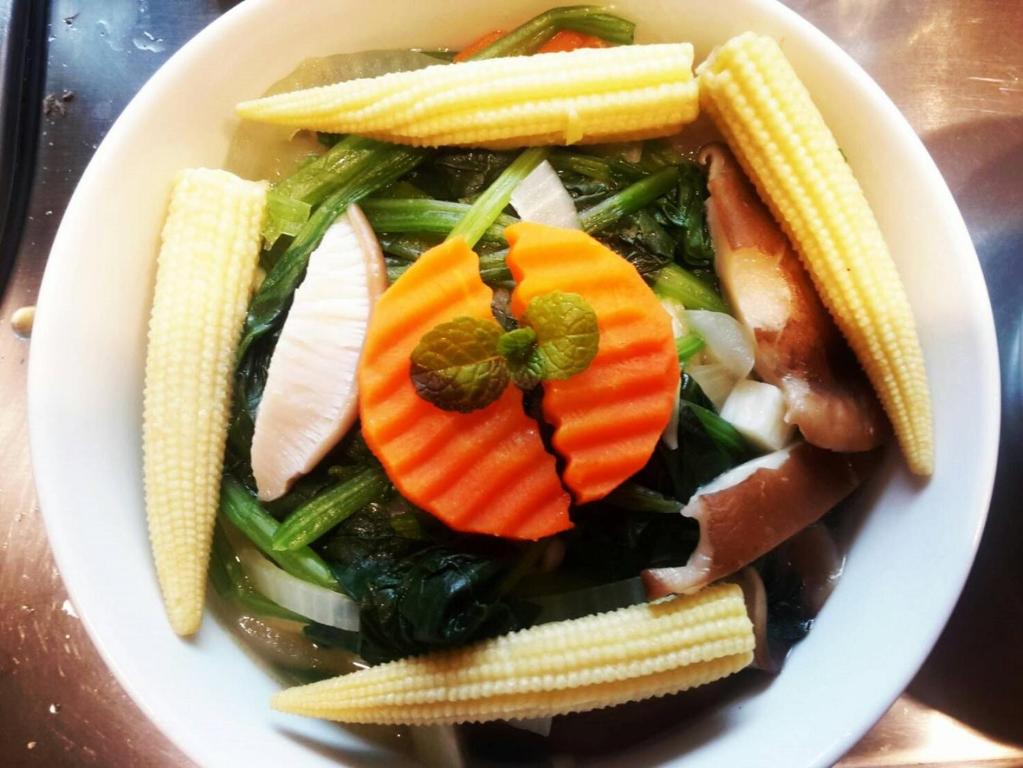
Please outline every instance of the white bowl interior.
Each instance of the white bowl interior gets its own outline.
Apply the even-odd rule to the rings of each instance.
[[[394,765],[376,746],[337,726],[272,713],[266,703],[277,685],[210,619],[190,643],[173,636],[164,616],[148,549],[142,498],[140,428],[145,331],[157,245],[171,178],[180,167],[222,164],[234,122],[232,107],[238,99],[257,94],[305,57],[372,48],[460,45],[493,26],[506,27],[550,5],[546,0],[513,0],[496,8],[469,0],[435,2],[305,0],[299,13],[287,0],[249,0],[204,31],[154,76],[113,127],[81,180],[55,242],[40,297],[30,365],[30,426],[38,489],[53,549],[70,593],[96,645],[125,688],[155,722],[200,765]],[[626,755],[606,757],[607,765],[828,765],[878,718],[919,667],[950,613],[972,561],[989,500],[997,442],[999,397],[996,352],[990,308],[973,248],[951,196],[919,140],[878,87],[833,43],[778,3],[754,0],[621,0],[616,10],[638,21],[639,40],[692,40],[700,61],[714,44],[750,28],[777,36],[825,114],[874,206],[909,290],[930,371],[937,435],[937,472],[928,484],[915,483],[894,460],[860,500],[871,508],[854,537],[845,574],[808,639],[798,646],[781,676],[764,689]],[[968,374],[970,397],[961,395]]]

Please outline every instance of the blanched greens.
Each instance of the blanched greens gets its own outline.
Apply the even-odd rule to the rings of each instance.
[[[516,546],[479,537],[453,535],[430,517],[404,504],[392,505],[372,504],[344,522],[319,550],[330,560],[345,591],[359,602],[361,626],[357,652],[368,662],[375,663],[430,650],[460,645],[527,625],[529,608],[510,601],[501,589],[503,578],[514,562]]]

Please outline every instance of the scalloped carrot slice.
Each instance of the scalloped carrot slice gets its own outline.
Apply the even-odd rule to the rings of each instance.
[[[648,286],[630,263],[582,231],[562,229],[523,221],[504,230],[510,246],[507,263],[518,284],[512,295],[511,311],[521,317],[531,298],[553,291],[578,292],[596,312],[600,336],[598,353],[587,370],[566,380],[544,382],[543,415],[555,428],[552,444],[567,462],[561,478],[580,504],[603,497],[647,462],[666,426],[678,394],[680,376],[670,319]]]
[[[554,458],[544,448],[537,423],[524,414],[521,391],[510,385],[498,400],[470,414],[441,410],[417,395],[410,377],[410,355],[424,334],[435,326],[461,316],[493,319],[491,308],[492,292],[480,279],[478,258],[461,237],[442,243],[421,256],[379,299],[370,322],[359,371],[360,409],[363,436],[397,488],[407,498],[456,530],[520,539],[536,539],[571,528],[568,513],[570,499],[559,481]]]
[[[566,30],[559,31],[538,49],[538,53],[560,52],[576,50],[580,48],[601,48],[610,47],[609,43],[601,38],[572,30]]]

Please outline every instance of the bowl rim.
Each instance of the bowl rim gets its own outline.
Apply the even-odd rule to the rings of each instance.
[[[755,4],[776,6],[769,11],[838,58],[879,107],[892,114],[891,124],[904,134],[941,198],[941,205],[975,257],[965,267],[967,282],[963,289],[972,292],[985,316],[980,319],[983,345],[978,349],[978,373],[994,390],[995,396],[978,403],[985,424],[993,424],[977,457],[983,475],[975,490],[972,535],[964,548],[961,572],[950,574],[956,595],[933,620],[926,648],[921,648],[918,661],[876,697],[876,717],[868,723],[856,723],[817,756],[817,765],[830,765],[846,752],[907,686],[937,641],[957,602],[973,562],[988,513],[994,481],[999,440],[1000,382],[993,316],[980,265],[961,214],[938,169],[920,139],[884,91],[849,54],[806,19],[787,6],[767,0],[747,0]],[[79,207],[93,177],[102,175],[108,157],[123,137],[130,134],[137,115],[152,107],[152,94],[175,80],[179,69],[193,58],[201,56],[223,33],[247,17],[259,15],[279,4],[279,0],[253,0],[233,7],[212,22],[174,53],[138,91],[112,126],[85,169],[68,204],[67,212]],[[127,694],[165,736],[192,759],[201,764],[206,751],[172,722],[168,724],[143,696],[104,640],[104,631],[91,620],[89,612],[78,607],[83,588],[79,579],[64,579],[65,586],[97,651]],[[29,431],[33,468],[48,467],[45,410],[48,406],[40,382],[52,368],[46,348],[33,343],[28,372]],[[39,291],[36,338],[40,327],[47,328],[57,323],[58,313],[50,296],[73,250],[72,233],[64,225],[66,214],[57,233]],[[54,472],[36,472],[37,493],[51,549],[61,574],[71,573],[73,541],[63,535],[56,513],[48,512],[57,496]]]

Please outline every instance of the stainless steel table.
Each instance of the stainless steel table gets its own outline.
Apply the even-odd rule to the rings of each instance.
[[[840,764],[844,767],[930,765],[1023,765],[1023,441],[1023,390],[1020,367],[1023,356],[1023,2],[1018,0],[791,0],[791,5],[830,35],[864,66],[899,105],[934,155],[966,218],[985,271],[997,316],[1004,385],[1003,447],[991,516],[968,587],[940,642],[905,694]],[[230,0],[51,0],[45,93],[50,95],[41,123],[32,194],[14,269],[0,303],[0,765],[174,766],[189,764],[126,697],[98,657],[68,600],[51,558],[33,490],[25,420],[25,368],[29,343],[9,331],[9,318],[18,307],[33,304],[52,236],[71,192],[98,141],[131,96],[169,54],[231,4]]]

